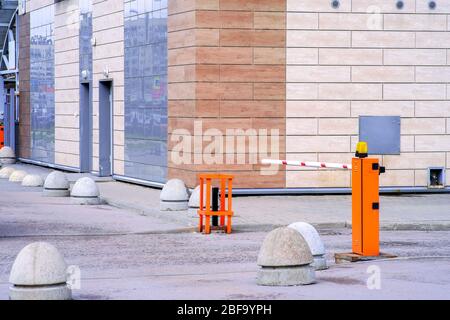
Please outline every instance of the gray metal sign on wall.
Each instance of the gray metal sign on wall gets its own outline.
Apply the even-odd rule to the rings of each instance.
[[[401,121],[400,116],[360,116],[359,121],[359,141],[368,142],[369,154],[376,154],[378,155],[389,154],[393,155],[400,154],[400,135]]]

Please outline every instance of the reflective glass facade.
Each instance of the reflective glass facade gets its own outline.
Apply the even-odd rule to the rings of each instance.
[[[31,116],[31,159],[41,161],[48,163],[54,163],[55,127],[54,60],[54,7],[51,5],[31,12],[30,19],[30,94]]]
[[[92,0],[79,0],[80,12],[80,23],[79,42],[80,64],[79,62],[80,70],[80,81],[92,81],[92,77],[93,61],[91,40],[92,36]]]
[[[125,131],[125,176],[157,182],[165,182],[167,174],[167,67],[168,63],[167,44],[167,0],[136,0],[125,2]]]

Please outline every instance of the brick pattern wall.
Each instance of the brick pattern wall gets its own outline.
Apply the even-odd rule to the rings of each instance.
[[[186,129],[190,135],[201,122],[202,130],[217,129],[224,133],[228,129],[278,129],[281,135],[279,159],[349,162],[358,140],[358,115],[401,115],[401,156],[379,156],[382,162],[389,169],[380,182],[385,186],[424,186],[426,182],[426,168],[432,166],[450,167],[450,2],[438,1],[437,9],[429,10],[427,1],[405,0],[403,10],[396,9],[395,1],[373,0],[341,0],[339,8],[333,8],[328,0],[172,0],[169,4],[168,35],[169,75],[168,140],[169,146],[169,178],[181,178],[191,187],[197,185],[197,173],[218,170],[236,173],[236,187],[267,188],[300,187],[350,187],[350,172],[306,169],[283,171],[267,176],[259,174],[260,165],[247,163],[253,152],[246,150],[246,164],[174,164],[170,155],[179,138],[172,133],[177,129]],[[93,0],[93,31],[97,44],[94,48],[93,93],[93,137],[94,171],[98,170],[98,81],[105,79],[103,72],[107,68],[114,83],[114,173],[124,175],[124,61],[123,56],[124,0]],[[66,18],[67,13],[78,17],[76,0],[68,0],[56,4],[55,17],[56,63],[56,163],[78,167],[78,57],[78,39]],[[29,14],[21,17],[20,114],[19,155],[29,157]],[[27,0],[27,13],[49,4],[54,0]],[[189,158],[193,160],[203,151],[192,149]],[[202,149],[210,143],[203,142]]]
[[[106,79],[103,73],[105,69],[110,71],[108,79],[113,79],[113,166],[114,174],[120,175],[124,175],[124,56],[124,0],[93,0],[93,36],[96,40],[96,44],[93,48],[93,171],[99,171],[99,81]]]
[[[176,177],[181,178],[191,187],[197,185],[197,173],[217,170],[236,173],[236,186],[259,188],[268,187],[281,188],[285,186],[285,172],[279,172],[269,176],[260,174],[260,165],[249,163],[250,153],[247,140],[246,155],[247,159],[245,164],[237,164],[236,154],[232,155],[234,164],[214,164],[176,165],[171,160],[170,151],[178,141],[173,135],[173,130],[183,128],[192,134],[194,130],[194,124],[200,121],[204,132],[210,129],[217,129],[224,133],[229,129],[278,129],[280,136],[280,158],[285,156],[284,144],[285,136],[285,90],[286,0],[207,0],[188,1],[174,0],[169,2],[169,173],[169,178]],[[195,154],[203,151],[193,149],[190,158],[194,160]],[[205,141],[203,147],[209,144]]]
[[[19,19],[19,28],[20,32],[19,37],[19,88],[20,95],[19,100],[19,119],[20,123],[18,129],[18,157],[25,158],[30,158],[31,154],[30,143],[31,143],[30,122],[30,14],[26,13],[25,15],[21,15]]]
[[[196,114],[197,103],[195,99],[196,75],[196,40],[198,35],[214,37],[213,33],[206,30],[201,33],[196,30],[196,0],[190,0],[186,1],[178,0],[174,0],[168,2],[168,145],[168,178],[180,178],[187,184],[191,186],[195,184],[195,169],[182,166],[178,166],[171,161],[170,151],[173,146],[171,142],[172,136],[171,132],[180,126],[189,130],[193,130],[193,119]],[[193,153],[188,153],[189,158],[193,156]]]
[[[41,8],[52,4],[54,3],[54,0],[27,0],[26,8],[26,12],[28,13],[30,12]]]
[[[55,3],[55,27],[54,31],[55,47],[55,164],[76,168],[79,168],[79,152],[80,148],[79,135],[79,9],[78,0],[68,0]]]
[[[328,0],[287,0],[287,62],[286,143],[287,159],[294,160],[349,162],[358,139],[358,115],[401,115],[401,156],[378,156],[389,171],[380,179],[383,186],[425,186],[427,182],[426,168],[432,166],[449,167],[450,135],[449,127],[450,107],[450,69],[449,65],[450,31],[450,2],[438,1],[436,10],[429,10],[427,1],[405,0],[403,10],[396,9],[396,1],[366,0],[341,0],[339,8],[334,10]],[[341,171],[306,170],[289,170],[286,174],[286,187],[350,187],[350,173]]]

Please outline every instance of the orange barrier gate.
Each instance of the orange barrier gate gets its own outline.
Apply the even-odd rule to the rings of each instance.
[[[385,172],[385,167],[380,167],[378,158],[368,158],[367,144],[358,143],[356,155],[352,160],[352,252],[359,255],[366,256],[380,256],[379,245],[379,175]]]
[[[204,232],[206,234],[211,234],[211,217],[220,217],[220,222],[218,228],[220,230],[224,230],[227,234],[231,233],[232,218],[233,214],[232,205],[232,181],[234,177],[233,175],[218,174],[199,174],[200,186],[200,203],[198,212],[199,218],[199,232]],[[213,180],[218,180],[219,182],[220,197],[219,206],[215,203],[215,199],[211,202],[212,195],[216,196],[217,192],[213,186]],[[225,226],[225,218],[227,220]]]
[[[379,160],[375,158],[368,158],[368,150],[367,143],[363,142],[359,142],[355,156],[352,160],[352,164],[345,164],[291,161],[281,160],[272,160],[268,159],[262,160],[262,164],[270,164],[291,165],[305,167],[327,168],[352,170],[352,250],[354,254],[366,257],[373,256],[371,257],[380,256],[379,245],[379,175],[385,172],[385,168],[379,165]]]
[[[0,125],[0,147],[1,149],[4,145],[4,126],[2,125]]]

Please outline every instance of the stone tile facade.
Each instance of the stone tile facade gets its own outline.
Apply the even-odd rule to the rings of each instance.
[[[168,97],[167,141],[168,157],[168,178],[181,178],[191,187],[197,185],[197,173],[216,171],[234,173],[237,188],[349,188],[351,183],[350,172],[273,167],[261,174],[260,158],[267,157],[292,160],[350,162],[358,139],[360,116],[401,116],[401,155],[378,155],[388,171],[381,179],[382,186],[409,187],[427,186],[427,167],[444,167],[450,170],[450,5],[445,1],[438,1],[435,9],[430,9],[426,1],[405,0],[403,9],[398,9],[394,1],[370,0],[340,0],[338,9],[328,0],[169,0],[167,21]],[[114,175],[124,175],[127,155],[125,151],[124,74],[124,11],[127,0],[93,0],[93,37],[96,42],[93,52],[93,171],[98,171],[99,142],[98,133],[98,82],[105,79],[104,70],[114,82],[113,151]],[[76,117],[79,93],[78,72],[78,36],[70,26],[77,26],[67,18],[77,12],[77,0],[66,0],[55,4],[55,83],[56,97],[55,160],[57,164],[75,167],[79,165],[79,130]],[[27,15],[22,18],[21,51],[21,97],[20,154],[27,158],[29,127],[27,120],[27,42]],[[278,131],[277,154],[270,154],[270,148],[276,144],[269,142],[267,155],[261,155],[259,129]],[[34,0],[27,5],[27,13],[54,2],[49,0]],[[227,142],[243,141],[240,149],[227,149]],[[230,129],[234,130],[229,141],[224,135]],[[180,145],[190,146],[180,153]]]
[[[216,1],[169,1],[169,140],[177,142],[179,138],[177,132],[181,129],[186,129],[186,134],[193,134],[194,123],[200,123],[206,139],[210,130],[217,130],[212,136],[225,134],[227,129],[257,130],[250,132],[244,150],[235,150],[235,155],[230,156],[223,140],[221,144],[225,150],[223,156],[210,165],[203,163],[190,165],[170,163],[169,177],[182,177],[191,186],[196,186],[196,174],[215,170],[230,172],[236,175],[236,187],[249,188],[283,188],[285,184],[284,172],[274,172],[270,175],[261,175],[257,150],[251,149],[251,136],[258,135],[258,129],[276,129],[280,137],[279,157],[284,158],[285,114],[285,86],[286,60],[285,55],[286,35],[285,31],[286,15],[286,1]],[[202,144],[196,151],[192,142],[192,152],[187,158],[195,159],[196,154],[202,152]],[[245,157],[245,163],[240,164],[238,160],[240,156]],[[206,142],[203,151],[208,146]]]
[[[427,167],[448,167],[447,153],[449,148],[448,127],[448,61],[446,57],[450,43],[450,34],[447,21],[450,11],[447,2],[438,1],[436,10],[429,9],[426,1],[404,1],[404,8],[400,11],[395,5],[395,1],[355,0],[342,0],[338,9],[331,8],[330,1],[311,1],[287,0],[287,121],[287,137],[286,150],[289,159],[328,161],[336,160],[349,162],[358,138],[358,115],[401,115],[401,155],[386,155],[379,157],[388,170],[381,178],[381,186],[427,186]],[[287,187],[350,187],[349,173],[302,171],[290,169],[286,172]]]

